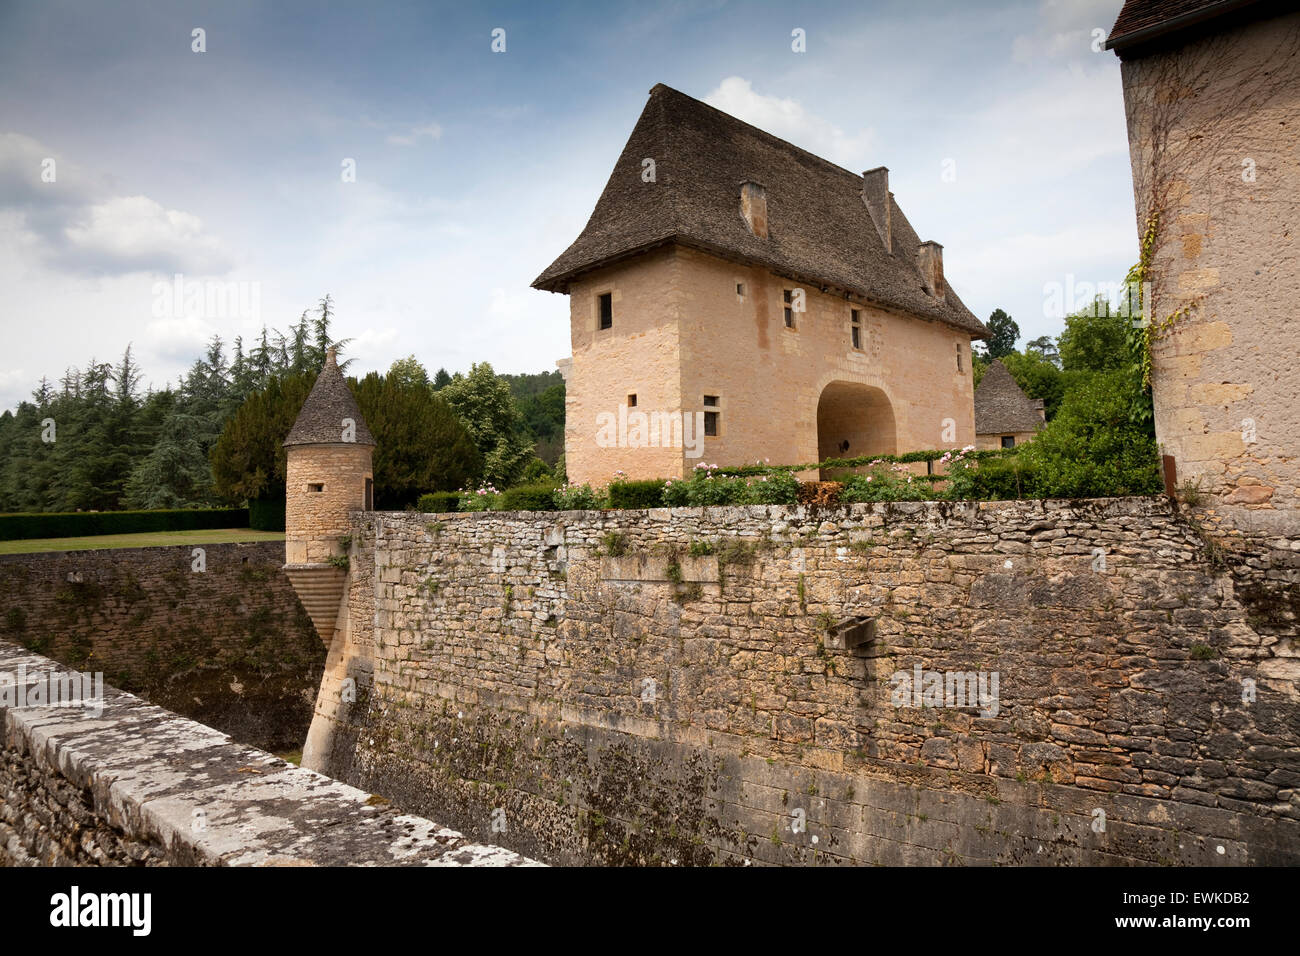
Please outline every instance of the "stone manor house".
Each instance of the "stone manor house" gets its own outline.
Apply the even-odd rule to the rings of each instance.
[[[889,191],[888,170],[882,166],[858,175],[661,84],[655,85],[582,234],[532,284],[570,297],[572,356],[558,363],[566,375],[566,467],[571,482],[606,483],[617,470],[632,478],[679,477],[701,462],[732,465],[763,460],[782,464],[975,443],[970,343],[988,332],[945,281],[942,245],[920,240]]]

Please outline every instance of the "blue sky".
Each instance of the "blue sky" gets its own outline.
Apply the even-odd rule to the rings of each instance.
[[[569,352],[566,299],[528,285],[580,232],[653,84],[663,82],[856,171],[886,164],[895,196],[921,236],[944,244],[947,279],[979,317],[1004,307],[1029,338],[1061,331],[1049,305],[1051,284],[1117,282],[1135,258],[1137,243],[1118,60],[1094,49],[1096,31],[1109,31],[1122,0],[808,3],[529,3],[523,4],[77,3],[0,0],[0,407],[10,407],[68,366],[116,359],[130,342],[152,385],[175,381],[213,334],[251,339],[264,324],[284,329],[328,291],[358,374],[413,353],[429,368],[463,369],[484,359],[503,372],[544,371]],[[167,303],[161,290],[178,273],[191,283],[240,283],[244,307]],[[192,51],[194,28],[205,30],[206,52]],[[505,30],[505,52],[492,52],[492,31]],[[806,53],[791,50],[794,29],[806,34]],[[344,160],[355,160],[356,182],[343,182]]]

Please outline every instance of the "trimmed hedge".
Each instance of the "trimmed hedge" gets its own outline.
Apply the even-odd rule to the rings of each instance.
[[[492,510],[513,511],[556,511],[555,493],[557,489],[553,483],[538,483],[540,484],[522,485],[507,489],[499,494],[499,500],[495,504]]]
[[[432,513],[452,513],[457,511],[461,496],[460,492],[434,492],[421,495],[417,501],[416,508],[419,512]]]
[[[662,479],[619,481],[610,483],[608,487],[609,507],[615,509],[643,509],[664,507],[664,489],[666,482]]]
[[[286,528],[286,500],[282,497],[261,499],[249,499],[249,526],[256,530],[284,532]]]
[[[0,540],[76,537],[101,535],[251,527],[249,509],[182,509],[178,510],[52,513],[26,513],[0,514]]]

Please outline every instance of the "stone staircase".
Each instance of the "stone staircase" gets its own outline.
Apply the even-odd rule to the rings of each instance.
[[[286,565],[284,570],[327,649],[332,640],[346,581],[346,570],[325,564],[307,565]]]

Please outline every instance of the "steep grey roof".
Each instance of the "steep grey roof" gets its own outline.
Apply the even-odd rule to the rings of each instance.
[[[1154,47],[1175,42],[1174,34],[1202,33],[1226,28],[1230,23],[1293,11],[1293,4],[1267,0],[1126,0],[1105,45],[1123,56],[1146,52]]]
[[[893,254],[888,253],[862,198],[862,177],[662,84],[656,85],[584,229],[575,242],[532,283],[535,288],[567,293],[568,283],[581,273],[672,241],[724,257],[758,265],[818,287],[825,285],[918,315],[942,321],[983,339],[988,329],[967,309],[949,285],[942,303],[925,292],[916,259],[919,238],[891,196]],[[757,182],[766,191],[769,237],[752,235],[740,213],[740,192],[743,182]],[[655,183],[642,182],[643,159],[655,161]]]
[[[1037,410],[1042,402],[1029,399],[1000,360],[994,360],[984,374],[974,394],[975,422],[976,435],[1036,431],[1043,427],[1043,422]]]
[[[284,442],[284,446],[311,444],[342,444],[343,420],[350,417],[355,423],[355,440],[357,444],[375,446],[375,441],[337,364],[335,352],[332,348],[327,351],[326,361],[289,434]]]

